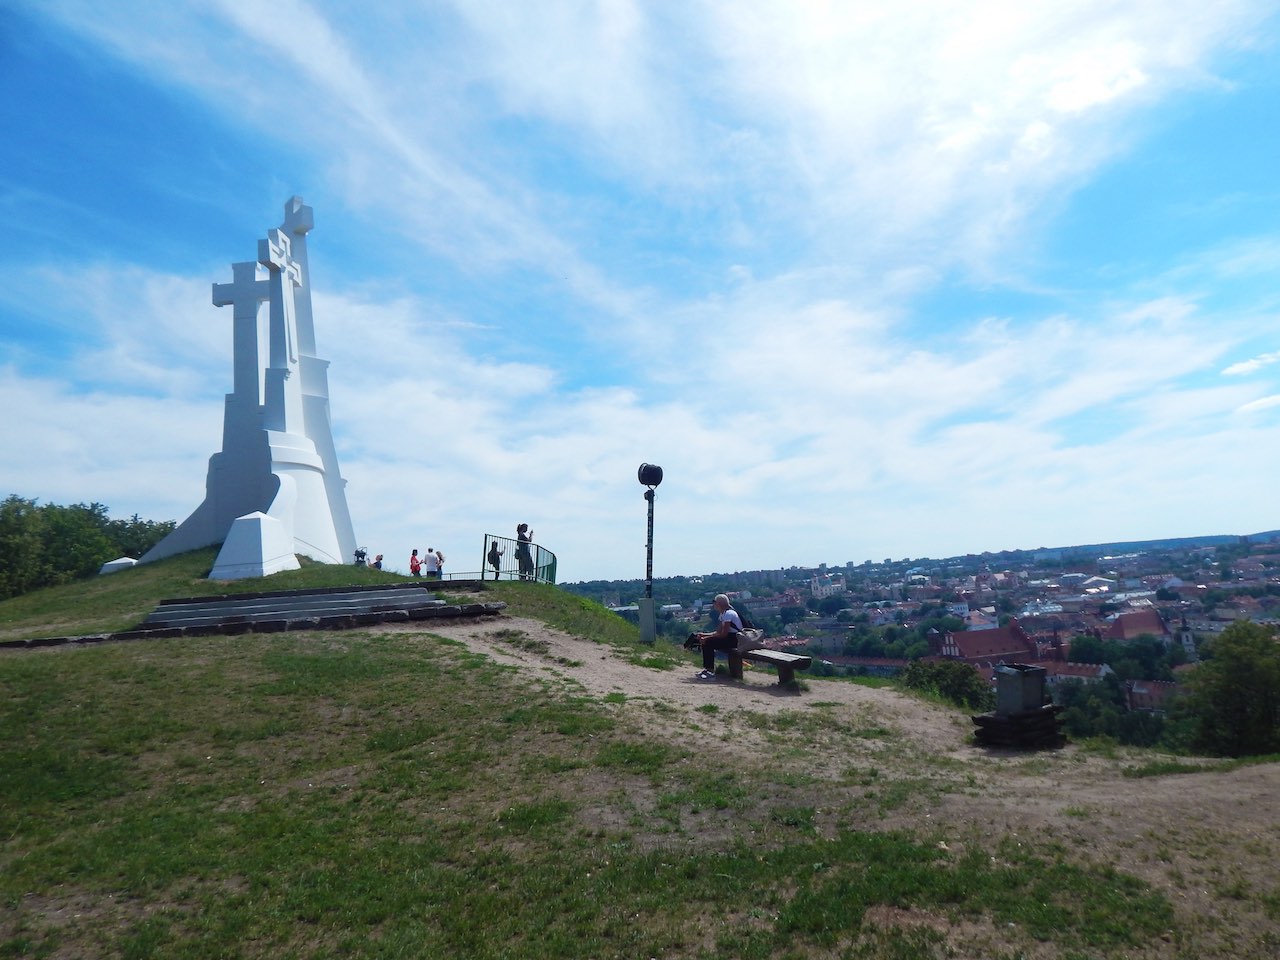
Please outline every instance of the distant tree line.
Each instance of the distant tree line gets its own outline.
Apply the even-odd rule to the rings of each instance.
[[[1108,664],[1120,680],[1145,680],[1174,681],[1173,669],[1186,662],[1186,652],[1180,644],[1167,645],[1152,634],[1142,634],[1129,641],[1106,640],[1086,635],[1076,636],[1070,643],[1070,659],[1075,663]]]
[[[1240,620],[1203,645],[1204,661],[1188,675],[1184,685],[1187,692],[1176,707],[1190,721],[1192,742],[1196,748],[1212,754],[1230,756],[1280,754],[1280,641],[1272,627]]]
[[[1280,643],[1271,627],[1243,621],[1234,623],[1201,647],[1202,662],[1182,678],[1183,693],[1172,700],[1163,714],[1126,710],[1124,675],[1120,672],[1093,684],[1076,681],[1059,684],[1055,696],[1064,708],[1061,715],[1065,732],[1073,738],[1105,737],[1130,746],[1156,746],[1220,756],[1241,757],[1280,753]],[[1135,641],[1138,657],[1129,659],[1130,673],[1159,673],[1168,663],[1157,664],[1157,669],[1139,667],[1138,661],[1154,651],[1141,652],[1144,644]],[[1114,659],[1113,666],[1127,662],[1124,657]]]
[[[63,506],[10,495],[0,505],[0,599],[11,598],[43,587],[65,583],[95,575],[103,563],[124,556],[139,558],[176,527],[173,521],[160,522],[141,519],[137,514],[127,520],[114,520],[109,517],[107,507],[98,503]]]
[[[1063,707],[1060,717],[1064,731],[1072,740],[1106,738],[1125,745],[1148,747],[1161,745],[1180,750],[1190,747],[1190,736],[1186,723],[1172,721],[1169,716],[1145,711],[1130,711],[1127,706],[1125,682],[1118,676],[1112,673],[1096,681],[1067,680],[1057,685],[1053,699]]]

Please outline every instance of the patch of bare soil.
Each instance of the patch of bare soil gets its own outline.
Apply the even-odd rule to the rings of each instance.
[[[1121,750],[1106,756],[1072,746],[1034,753],[975,747],[969,716],[893,691],[809,677],[799,692],[781,689],[771,673],[748,671],[744,680],[697,681],[695,663],[672,671],[636,665],[627,652],[555,631],[536,620],[504,617],[494,620],[432,624],[431,632],[536,676],[572,684],[586,694],[645,708],[624,711],[637,735],[683,742],[702,754],[712,750],[717,767],[736,757],[815,779],[811,794],[820,832],[847,826],[853,814],[865,829],[911,827],[959,850],[968,844],[1021,839],[1140,876],[1167,896],[1188,926],[1199,930],[1192,942],[1170,938],[1134,955],[1169,957],[1280,957],[1280,765],[1271,763],[1203,773],[1134,777],[1135,769],[1162,757],[1150,752]],[[924,920],[887,913],[876,922],[908,926]],[[382,631],[420,632],[405,625],[386,625]]]
[[[493,657],[496,661],[562,675],[580,685],[587,694],[600,697],[618,693],[630,700],[651,699],[693,711],[713,705],[721,717],[743,712],[770,714],[807,709],[813,702],[874,709],[881,723],[899,728],[903,734],[923,744],[940,745],[951,751],[960,749],[969,731],[944,710],[889,690],[809,680],[807,692],[779,688],[774,674],[746,668],[742,682],[721,677],[712,682],[695,679],[700,665],[691,660],[688,669],[666,670],[638,667],[609,647],[553,630],[538,620],[506,616],[498,620],[449,622],[431,627],[430,633],[465,643],[471,650]],[[513,643],[503,640],[511,630],[523,635],[523,642]],[[406,625],[396,623],[379,629],[403,631]]]

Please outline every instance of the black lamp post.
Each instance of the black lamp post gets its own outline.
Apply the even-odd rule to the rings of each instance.
[[[655,489],[663,480],[663,469],[659,466],[642,462],[638,471],[638,481],[647,488],[644,495],[648,505],[647,532],[646,588],[645,600],[640,604],[640,629],[642,642],[654,642],[656,634],[652,595],[653,537],[653,524]]]

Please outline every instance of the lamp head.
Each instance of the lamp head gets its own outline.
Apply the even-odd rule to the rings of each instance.
[[[638,473],[638,480],[641,484],[652,488],[657,486],[662,482],[663,476],[663,471],[661,467],[656,465],[646,463],[642,463],[639,468]]]

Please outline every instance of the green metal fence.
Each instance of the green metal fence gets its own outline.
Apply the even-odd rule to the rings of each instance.
[[[524,542],[495,535],[486,535],[484,541],[481,579],[506,579],[555,584],[557,559],[554,553],[535,543]]]

